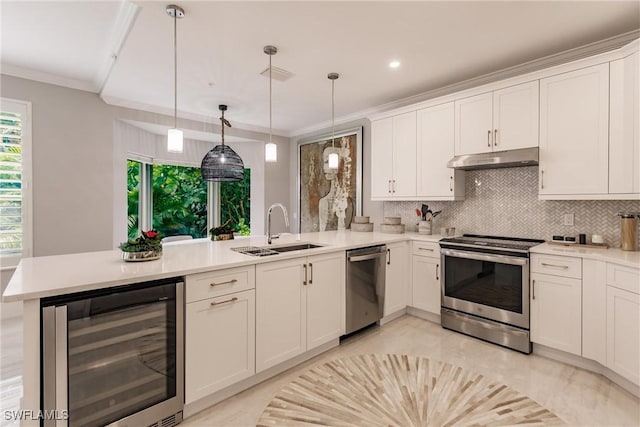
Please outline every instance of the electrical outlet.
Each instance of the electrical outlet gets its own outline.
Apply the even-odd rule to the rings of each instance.
[[[573,226],[574,224],[574,214],[572,213],[568,213],[570,214],[564,214],[563,217],[563,225],[568,226]]]

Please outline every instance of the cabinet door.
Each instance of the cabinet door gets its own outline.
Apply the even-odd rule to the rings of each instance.
[[[389,198],[391,195],[393,151],[393,118],[385,118],[387,119],[377,120],[372,122],[371,150],[371,194],[372,198]]]
[[[493,151],[500,151],[538,146],[539,114],[539,92],[538,81],[533,81],[493,92]]]
[[[492,152],[493,136],[492,138],[493,130],[492,121],[493,109],[492,104],[494,95],[490,92],[483,94],[455,101],[455,155],[462,155],[488,152]]]
[[[345,326],[345,252],[308,257],[308,283],[306,287],[307,323],[307,342],[306,351],[335,339],[344,334]]]
[[[640,385],[640,295],[607,285],[607,367],[618,373],[634,383]]]
[[[256,373],[278,364],[304,352],[306,347],[306,288],[303,284],[305,259],[292,259],[294,260],[279,261],[256,265]]]
[[[190,403],[255,374],[255,290],[251,290],[186,304],[185,321],[185,402]]]
[[[401,242],[387,245],[387,260],[385,280],[385,287],[384,316],[389,315],[406,308],[407,299],[408,263],[409,250],[406,242]]]
[[[583,275],[582,308],[583,317],[582,320],[582,356],[589,359],[594,360],[606,367],[606,324],[607,320],[606,309],[606,297],[607,293],[606,278],[606,262],[585,259],[582,261]]]
[[[412,306],[435,314],[440,314],[441,304],[440,259],[414,255],[412,261]]]
[[[447,167],[447,163],[454,155],[454,102],[445,104],[417,111],[418,131],[418,166],[417,170],[418,176],[418,182],[417,195],[427,197],[442,197],[455,196],[454,191],[456,187],[454,179],[459,177],[464,181],[464,176],[456,176],[454,170]]]
[[[577,355],[581,355],[581,280],[535,273],[531,274],[531,338],[533,342]]]
[[[618,194],[640,194],[640,73],[639,52],[625,58],[610,63],[610,129],[609,152],[609,193]]]
[[[416,113],[415,111],[393,117],[393,163],[392,196],[397,197],[416,196],[416,174],[417,160],[416,156],[417,144]]]
[[[540,136],[539,195],[566,195],[607,194],[608,188],[609,64],[607,63],[570,72],[540,80]]]

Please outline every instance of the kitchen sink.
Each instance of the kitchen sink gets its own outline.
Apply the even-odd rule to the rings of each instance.
[[[280,253],[269,249],[252,246],[246,246],[244,247],[239,247],[231,248],[233,251],[248,255],[261,257],[265,256],[276,255]]]
[[[321,247],[323,246],[311,243],[295,243],[297,244],[282,245],[271,247],[264,246],[262,247],[252,246],[248,246],[231,248],[233,251],[248,255],[261,257],[265,256],[276,255],[280,253],[293,251],[310,249],[315,248]]]
[[[275,251],[280,253],[285,252],[310,249],[321,247],[323,246],[311,243],[296,243],[298,244],[284,245],[267,248],[270,250]]]

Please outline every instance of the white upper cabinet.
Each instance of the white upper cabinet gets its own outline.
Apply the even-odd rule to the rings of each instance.
[[[493,144],[493,127],[492,123],[493,115],[493,97],[491,92],[455,101],[455,155],[461,155],[491,152]]]
[[[622,59],[610,62],[610,112],[609,145],[609,194],[640,196],[640,94],[639,73],[640,67],[639,58],[640,54],[637,52]]]
[[[540,138],[539,195],[543,198],[565,198],[569,196],[608,194],[608,185],[609,81],[609,64],[605,63],[554,76],[540,80]]]
[[[371,180],[372,184],[372,199],[382,200],[387,199],[400,199],[416,196],[416,146],[417,142],[416,131],[416,111],[377,120],[372,122]]]
[[[464,171],[457,171],[449,168],[445,165],[454,155],[454,102],[418,110],[417,115],[418,138],[417,153],[418,162],[417,179],[417,196],[427,198],[431,200],[458,200],[464,198]]]
[[[539,111],[539,89],[538,80],[514,86],[493,92],[493,151],[498,151],[534,147],[538,147]]]
[[[455,155],[462,155],[482,153],[532,147],[538,146],[538,80],[525,83],[455,101]]]

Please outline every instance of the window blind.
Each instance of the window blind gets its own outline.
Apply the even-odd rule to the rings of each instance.
[[[23,192],[22,179],[23,169],[22,165],[23,155],[22,136],[23,138],[22,118],[19,114],[5,111],[0,111],[0,134],[2,138],[0,145],[0,257],[15,256],[23,255]]]

